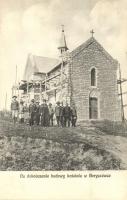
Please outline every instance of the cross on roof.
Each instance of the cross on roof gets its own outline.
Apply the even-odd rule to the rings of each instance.
[[[89,32],[92,34],[92,38],[94,34],[95,33],[93,29]]]

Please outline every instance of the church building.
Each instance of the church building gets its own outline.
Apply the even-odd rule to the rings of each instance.
[[[77,110],[78,119],[79,121],[90,120],[101,120],[106,119],[116,121],[121,121],[121,111],[120,100],[118,94],[117,77],[118,63],[101,45],[94,37],[92,31],[92,36],[85,42],[79,46],[71,52],[68,51],[64,30],[62,28],[62,33],[60,45],[58,48],[60,52],[60,59],[56,59],[44,57],[41,57],[30,54],[28,56],[23,80],[20,84],[20,88],[19,89],[23,91],[21,96],[28,104],[32,98],[41,102],[43,98],[46,99],[48,104],[50,102],[55,106],[57,101],[63,102],[63,104],[69,103],[70,105],[74,104]]]

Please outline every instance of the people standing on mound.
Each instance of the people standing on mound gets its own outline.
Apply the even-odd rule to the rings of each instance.
[[[53,107],[51,103],[47,104],[45,99],[43,99],[43,102],[40,106],[39,101],[36,101],[36,104],[34,99],[32,99],[30,105],[29,103],[29,107],[26,103],[24,106],[24,103],[22,99],[21,99],[19,104],[16,96],[13,96],[13,99],[11,103],[11,107],[12,117],[15,125],[17,119],[19,116],[19,122],[28,124],[31,126],[35,125],[33,124],[39,125],[40,123],[42,127],[46,127],[53,126],[54,124],[54,115],[55,115],[58,128],[59,127],[68,127],[73,126],[71,127],[76,127],[77,117],[77,112],[76,108],[74,104],[70,107],[68,103],[64,106],[62,101],[61,104],[59,101],[55,103],[57,104],[56,105],[54,110]],[[28,112],[28,117],[27,115]]]

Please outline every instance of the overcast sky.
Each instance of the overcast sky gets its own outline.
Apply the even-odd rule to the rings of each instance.
[[[90,30],[95,29],[95,37],[111,55],[121,63],[122,71],[125,78],[127,78],[127,59],[126,55],[127,47],[127,0],[0,0],[0,108],[3,108],[6,90],[8,94],[8,99],[11,99],[11,87],[14,82],[16,64],[18,67],[18,78],[22,80],[22,77],[28,53],[31,53],[37,55],[58,58],[58,52],[57,48],[59,44],[60,33],[61,29],[61,24],[65,24],[65,29],[68,47],[72,50],[79,45],[87,40],[90,36]]]

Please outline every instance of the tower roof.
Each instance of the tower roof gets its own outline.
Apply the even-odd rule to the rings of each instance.
[[[60,42],[58,49],[64,49],[65,51],[68,50],[67,43],[66,44],[66,39],[64,31],[64,26],[62,24],[62,30]]]

